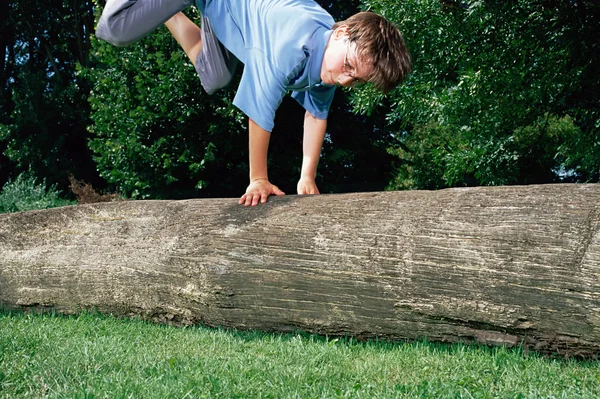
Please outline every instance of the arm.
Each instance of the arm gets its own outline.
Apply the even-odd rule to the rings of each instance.
[[[301,176],[297,186],[298,194],[320,194],[315,182],[316,174],[323,142],[326,131],[327,121],[322,119],[318,119],[314,117],[306,111],[304,121],[303,157]]]
[[[200,28],[194,23],[183,13],[179,12],[169,19],[165,24],[173,36],[181,46],[193,64],[195,65],[197,57],[202,47]]]
[[[270,138],[270,133],[262,128],[251,119],[249,119],[249,150],[250,172],[250,183],[244,195],[240,198],[239,203],[248,206],[255,206],[259,203],[265,203],[270,195],[286,195],[278,187],[270,183],[268,178],[267,157],[268,149]]]

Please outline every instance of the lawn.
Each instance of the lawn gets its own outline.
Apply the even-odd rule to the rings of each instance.
[[[331,339],[303,334],[273,334],[194,327],[179,328],[85,313],[71,317],[0,312],[0,398],[360,398],[600,398],[600,361],[581,362],[548,358],[530,353],[524,356],[523,350],[462,345],[445,345],[422,342],[408,343],[358,342],[351,339]]]

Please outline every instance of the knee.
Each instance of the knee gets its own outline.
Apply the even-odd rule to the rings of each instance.
[[[195,67],[202,86],[208,95],[212,94],[221,89],[229,85],[233,78],[237,64],[237,59],[233,58],[226,63],[216,64],[211,64],[201,53],[198,57]]]
[[[201,75],[199,75],[200,81],[203,88],[207,94],[211,95],[221,89],[225,88],[232,80],[232,76],[223,76],[218,79],[214,79],[213,77],[207,79]]]
[[[136,41],[135,39],[127,36],[126,32],[121,24],[116,23],[109,18],[101,18],[98,23],[95,34],[97,38],[101,39],[119,47],[123,47],[128,45]]]

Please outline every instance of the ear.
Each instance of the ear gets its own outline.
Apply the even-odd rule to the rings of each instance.
[[[332,35],[336,40],[339,40],[345,37],[348,37],[348,31],[349,29],[347,25],[341,25],[335,29]]]

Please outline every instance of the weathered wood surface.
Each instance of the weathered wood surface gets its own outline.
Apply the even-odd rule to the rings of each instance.
[[[462,341],[516,345],[523,343],[539,351],[595,357],[600,351],[600,185],[564,185],[555,185],[350,194],[271,198],[268,204],[251,209],[236,205],[237,199],[207,199],[180,201],[129,201],[80,206],[0,216],[0,307],[11,309],[53,309],[67,313],[93,308],[106,313],[174,323],[203,323],[208,325],[276,331],[302,330],[324,334],[395,339],[427,338],[433,341]]]

